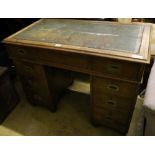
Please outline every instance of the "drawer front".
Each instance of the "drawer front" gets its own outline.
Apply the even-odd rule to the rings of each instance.
[[[130,123],[127,121],[126,124],[116,121],[112,119],[107,118],[100,115],[94,115],[93,117],[93,121],[95,124],[104,125],[107,127],[109,127],[123,133],[127,133],[129,126]]]
[[[35,92],[33,88],[30,89],[29,87],[25,87],[23,84],[24,93],[25,91],[26,96],[30,102],[31,103],[35,105],[48,105],[46,104],[50,101],[46,100],[48,99],[46,98],[42,95],[40,93],[38,94],[39,93]]]
[[[139,88],[139,84],[137,84],[126,82],[119,80],[109,79],[107,78],[93,77],[93,93],[96,93],[100,95],[101,96],[106,93],[107,94],[112,95],[116,95],[122,97],[129,98],[137,96]]]
[[[7,50],[8,52],[10,57],[20,58],[27,59],[37,59],[38,58],[37,51],[36,49],[31,47],[17,46],[7,46]]]
[[[31,102],[33,103],[45,105],[50,104],[50,99],[48,94],[46,90],[46,88],[44,84],[44,81],[39,78],[35,77],[25,76],[21,75],[20,77],[23,87],[24,90],[26,95],[30,101]]]
[[[135,81],[139,81],[140,83],[143,74],[143,70],[144,66],[142,64],[138,63],[129,62],[120,60],[116,60],[103,58],[93,58],[92,69],[94,74],[96,75],[105,76],[105,75],[117,78],[121,78],[130,80]]]
[[[123,124],[127,124],[129,121],[130,115],[129,115],[130,113],[124,111],[124,112],[111,109],[106,108],[102,108],[95,106],[93,109],[94,117],[98,118],[100,120],[104,120],[102,121],[106,120],[110,122],[120,123]]]
[[[129,112],[131,110],[133,110],[136,100],[136,96],[135,98],[126,98],[114,95],[104,94],[106,93],[102,94],[95,93],[93,96],[93,106],[94,106],[98,107],[102,109],[103,108],[104,110],[104,108],[113,110]]]
[[[39,57],[41,60],[45,60],[57,65],[59,65],[59,67],[63,66],[67,66],[69,68],[76,68],[74,69],[78,68],[80,70],[78,71],[85,70],[90,70],[90,65],[88,56],[73,53],[69,53],[65,52],[67,53],[61,51],[47,50],[39,50]]]
[[[31,90],[31,89],[36,92],[39,91],[39,93],[42,85],[42,83],[39,78],[26,76],[20,76],[20,78],[25,88]]]
[[[38,76],[38,79],[40,74],[41,74],[39,68],[37,67],[38,65],[37,64],[33,64],[28,62],[20,61],[14,61],[16,60],[13,61],[18,73],[20,74],[18,75],[24,75],[32,77],[34,77]]]

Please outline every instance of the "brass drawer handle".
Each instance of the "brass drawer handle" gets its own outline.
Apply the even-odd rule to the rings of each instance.
[[[27,54],[26,53],[26,51],[22,49],[18,49],[18,52],[23,55]]]
[[[120,64],[112,63],[107,66],[109,71],[112,72],[120,73],[121,69],[121,65]]]
[[[106,101],[107,104],[114,106],[116,106],[116,101],[110,100]]]
[[[26,70],[30,72],[33,72],[33,66],[32,66],[28,64],[24,64],[25,71]]]
[[[119,91],[119,86],[112,84],[110,84],[106,87],[110,90],[115,91]]]
[[[109,121],[111,121],[111,117],[109,116],[104,117]]]
[[[30,66],[26,66],[26,70],[30,71],[34,71],[33,70]]]

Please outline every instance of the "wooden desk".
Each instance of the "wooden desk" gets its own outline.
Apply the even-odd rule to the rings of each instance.
[[[70,75],[70,71],[74,71],[90,74],[90,87],[91,91],[90,95],[91,101],[91,118],[93,123],[108,126],[122,132],[126,133],[128,129],[133,111],[136,100],[139,87],[141,83],[145,64],[150,63],[150,53],[149,49],[150,33],[151,28],[150,24],[134,23],[136,24],[125,24],[105,22],[101,21],[61,19],[44,19],[39,21],[3,40],[7,47],[9,55],[13,60],[21,79],[26,96],[32,104],[45,106],[54,111],[59,98],[63,91],[72,83],[72,79]]]

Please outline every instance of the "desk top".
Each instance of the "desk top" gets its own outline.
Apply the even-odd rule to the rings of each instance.
[[[106,57],[113,57],[117,59],[122,59],[147,63],[149,62],[149,45],[150,31],[151,27],[150,24],[122,24],[115,22],[94,21],[88,20],[59,19],[42,19],[9,37],[4,40],[4,43],[15,44],[20,44],[30,46],[37,46],[45,48],[64,50],[73,52]]]

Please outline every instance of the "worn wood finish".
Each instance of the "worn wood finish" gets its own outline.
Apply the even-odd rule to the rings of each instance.
[[[150,31],[151,29],[150,24],[135,23],[134,25],[140,25],[144,28],[138,36],[137,42],[131,44],[136,53],[130,51],[116,50],[118,51],[104,49],[104,44],[97,43],[99,47],[95,48],[91,48],[89,41],[95,45],[92,39],[103,34],[104,41],[108,47],[108,43],[115,39],[110,36],[122,37],[118,35],[122,35],[125,37],[122,33],[118,23],[114,23],[99,21],[67,20],[67,22],[73,23],[75,33],[73,33],[68,37],[64,34],[70,33],[72,28],[70,24],[71,29],[67,29],[68,27],[61,28],[63,26],[61,19],[57,20],[51,19],[54,23],[60,22],[59,29],[50,29],[49,26],[43,24],[43,28],[40,29],[40,33],[33,34],[33,32],[27,35],[26,32],[32,29],[35,31],[38,25],[43,23],[44,19],[43,19],[18,32],[2,41],[7,45],[8,52],[10,56],[14,61],[15,65],[23,83],[23,87],[28,98],[32,103],[46,106],[51,109],[55,109],[57,101],[65,89],[72,83],[72,79],[70,75],[70,71],[74,71],[88,74],[90,75],[91,117],[93,123],[110,127],[124,133],[126,133],[128,129],[136,100],[138,92],[139,86],[141,84],[145,65],[150,61],[150,50],[149,46],[150,40]],[[115,25],[119,32],[114,34],[96,33],[98,30],[96,26],[100,25],[100,30],[105,23],[111,25],[115,30]],[[136,31],[131,34],[127,34],[130,40],[134,40]],[[67,42],[70,38],[71,44],[61,44],[58,42],[64,38],[63,42]],[[132,24],[123,24],[119,25],[123,28],[123,26],[132,28]],[[123,43],[120,47],[127,47],[124,41],[121,37]],[[26,38],[25,39],[19,34],[26,34]],[[82,46],[74,46],[78,42]],[[80,41],[85,37],[84,44]],[[56,42],[51,42],[51,39],[56,39]],[[86,25],[94,28],[87,29]],[[85,44],[90,45],[90,47],[86,47]],[[80,27],[77,27],[76,24],[80,24]],[[77,29],[81,35],[77,34]],[[43,41],[37,39],[40,37]],[[48,20],[44,20],[48,23]],[[89,33],[85,31],[89,30]],[[35,38],[37,34],[38,38]],[[73,38],[77,38],[74,41]],[[49,18],[49,23],[51,22]]]

